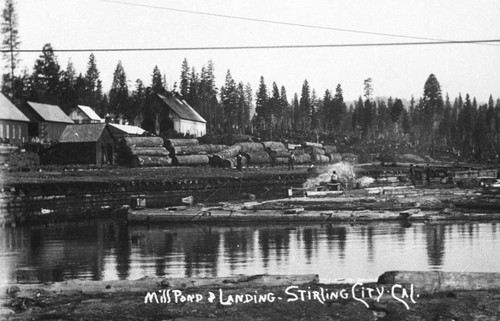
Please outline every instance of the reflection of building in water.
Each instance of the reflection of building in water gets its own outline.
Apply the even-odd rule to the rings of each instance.
[[[199,233],[192,233],[185,235],[185,237],[180,236],[180,241],[182,241],[185,258],[185,276],[190,277],[199,275],[201,271],[207,271],[210,275],[208,276],[217,276],[217,260],[219,251],[220,239],[220,232],[210,226],[205,229],[200,229]]]
[[[424,230],[426,237],[427,251],[428,259],[428,263],[431,267],[431,269],[436,269],[440,268],[443,264],[443,259],[445,252],[445,225],[439,224],[432,224],[425,226]]]
[[[301,231],[304,247],[306,258],[306,263],[310,265],[313,255],[313,250],[317,250],[317,246],[318,240],[317,236],[318,230],[317,228],[312,228],[309,227],[305,228]]]

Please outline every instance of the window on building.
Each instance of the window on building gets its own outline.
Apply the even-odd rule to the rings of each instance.
[[[3,124],[0,124],[0,137],[4,137],[3,128]]]
[[[10,130],[9,125],[6,125],[6,134],[5,136],[8,140],[10,137]]]
[[[18,127],[18,139],[21,139],[22,133],[22,127],[20,124]]]

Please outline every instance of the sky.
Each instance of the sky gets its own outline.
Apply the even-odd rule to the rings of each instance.
[[[431,41],[426,39],[450,40],[454,41],[500,39],[500,0],[352,0],[348,1],[324,0],[301,1],[289,0],[254,0],[250,1],[208,0],[16,0],[21,49],[41,50],[35,53],[21,53],[20,69],[25,67],[31,70],[45,43],[51,43],[54,49],[167,48],[279,45],[318,45]],[[105,91],[109,90],[117,63],[121,59],[129,82],[129,89],[133,89],[137,78],[150,85],[152,70],[156,64],[165,76],[169,87],[179,81],[181,65],[184,58],[198,71],[211,59],[214,63],[217,86],[222,86],[228,69],[235,81],[249,82],[255,92],[262,75],[269,89],[275,81],[279,87],[285,86],[290,100],[295,92],[299,94],[305,78],[319,98],[323,96],[326,89],[335,90],[338,83],[342,85],[345,100],[354,100],[363,94],[363,81],[371,77],[375,96],[409,99],[412,95],[417,99],[422,96],[424,84],[431,72],[437,77],[443,92],[453,98],[468,93],[480,102],[486,102],[491,94],[495,99],[500,98],[500,42],[486,44],[467,44],[275,49],[146,51],[136,52],[94,52]],[[56,52],[60,65],[65,69],[69,58],[78,72],[85,73],[90,52]],[[302,26],[233,19],[214,15],[219,15],[298,24]],[[209,13],[213,15],[196,14],[192,12]]]

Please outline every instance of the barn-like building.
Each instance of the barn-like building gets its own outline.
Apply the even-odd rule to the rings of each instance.
[[[6,97],[0,93],[0,142],[9,144],[18,145],[28,141],[28,125],[30,121],[28,117],[24,114]]]

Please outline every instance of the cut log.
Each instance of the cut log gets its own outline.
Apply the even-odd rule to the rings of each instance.
[[[302,147],[306,148],[307,147],[312,147],[323,148],[323,145],[321,143],[305,142],[303,144],[302,142]]]
[[[337,149],[336,146],[332,145],[324,145],[323,148],[326,151],[324,152],[330,154],[337,153]]]
[[[200,154],[196,154],[198,155],[178,155],[173,158],[172,163],[175,166],[191,166],[204,165],[208,165],[209,163],[209,157],[206,155]]]
[[[328,156],[317,154],[312,154],[311,159],[313,162],[318,163],[328,163],[330,162],[330,158]]]
[[[130,154],[132,155],[147,156],[168,156],[169,154],[165,147],[139,147],[133,146],[130,150]]]
[[[262,143],[248,142],[241,142],[234,145],[232,146],[239,146],[241,147],[241,151],[247,153],[259,151],[263,151],[264,150],[264,146]]]
[[[267,152],[263,151],[255,151],[257,152],[252,152],[244,153],[244,155],[247,159],[249,164],[266,164],[270,163],[271,159],[271,158]]]
[[[123,141],[126,146],[130,148],[133,147],[163,147],[163,139],[159,137],[145,137],[139,136],[137,137],[125,137],[124,136]]]
[[[323,155],[325,154],[325,150],[321,148],[313,146],[309,146],[304,148],[305,152],[312,155]]]
[[[144,156],[134,155],[132,158],[132,166],[137,167],[149,167],[162,166],[166,166],[171,165],[172,159],[166,156],[165,157],[161,156]]]
[[[222,166],[222,161],[228,159],[236,157],[237,155],[241,150],[241,146],[237,145],[234,145],[230,147],[215,154],[214,154],[212,159],[215,166]]]
[[[269,149],[267,148],[274,150],[282,149],[286,149],[284,144],[280,142],[272,141],[265,141],[267,142],[262,142],[262,146],[263,145],[265,149]]]
[[[311,161],[311,155],[304,153],[300,155],[296,155],[295,163],[297,164],[310,163]]]
[[[342,156],[340,154],[336,153],[325,153],[325,156],[329,157],[331,163],[338,163],[342,161]]]
[[[167,139],[165,143],[165,147],[184,146],[188,146],[199,145],[199,141],[196,139]]]
[[[289,156],[289,152],[288,150],[284,148],[280,149],[276,149],[266,148],[266,152],[272,157],[287,157]]]

